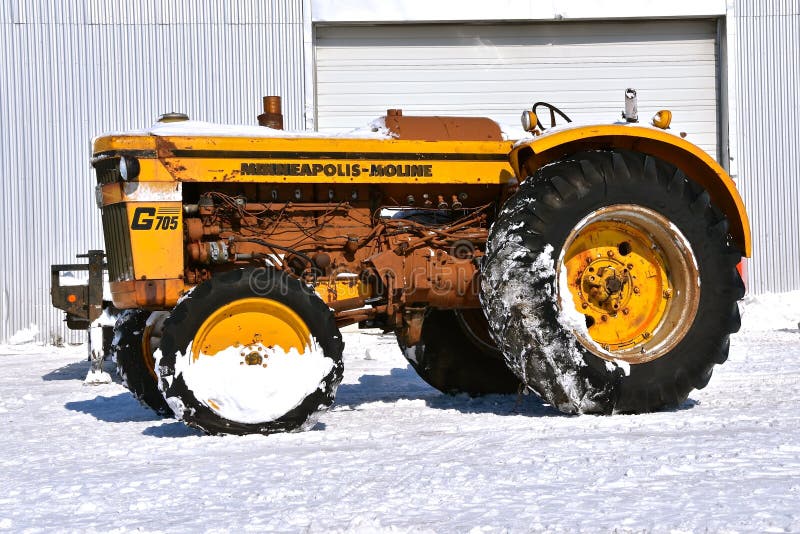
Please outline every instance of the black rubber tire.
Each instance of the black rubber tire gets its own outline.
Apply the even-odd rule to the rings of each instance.
[[[465,393],[471,396],[479,396],[489,394],[511,394],[519,391],[521,381],[508,369],[499,350],[479,345],[480,341],[474,341],[453,310],[428,309],[423,322],[420,343],[412,347],[405,346],[400,335],[397,340],[407,360],[423,380],[441,392],[448,394],[456,394]]]
[[[581,152],[545,167],[520,185],[518,192],[504,206],[490,232],[486,258],[482,267],[481,299],[495,339],[512,371],[546,401],[564,413],[646,412],[680,405],[693,389],[706,386],[714,365],[723,363],[728,356],[729,334],[739,330],[740,320],[737,301],[743,297],[744,287],[736,267],[742,256],[728,234],[728,220],[710,202],[708,194],[676,168],[656,158],[625,150]],[[620,367],[589,352],[558,319],[558,286],[553,267],[571,230],[587,215],[600,208],[617,204],[636,204],[656,211],[672,222],[688,240],[698,268],[701,288],[697,313],[685,336],[667,354],[649,362],[630,365],[629,376]]]
[[[151,312],[140,310],[126,310],[121,313],[114,327],[114,336],[111,345],[112,357],[116,363],[117,374],[121,377],[123,384],[142,404],[162,416],[172,417],[173,413],[171,409],[160,392],[156,378],[150,372],[142,351],[142,336],[145,330],[147,320]]]
[[[172,406],[176,416],[191,426],[210,434],[267,434],[308,429],[315,424],[319,415],[333,403],[336,390],[343,377],[342,353],[344,345],[332,312],[312,289],[284,272],[261,268],[247,268],[222,273],[199,285],[176,306],[164,323],[161,344],[161,355],[156,365],[161,381],[161,387],[165,397]],[[334,364],[321,383],[325,387],[316,390],[288,412],[274,420],[255,423],[243,423],[223,418],[197,399],[180,374],[175,374],[176,356],[188,353],[190,345],[198,329],[209,316],[220,307],[240,299],[255,297],[269,298],[290,307],[305,323],[326,357],[332,359]],[[251,284],[255,276],[258,284]]]

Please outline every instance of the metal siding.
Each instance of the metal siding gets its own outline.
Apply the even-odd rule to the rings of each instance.
[[[741,0],[736,2],[736,19],[739,65],[737,92],[739,177],[738,184],[750,217],[753,239],[753,258],[748,262],[749,288],[752,293],[777,292],[800,289],[800,172],[797,165],[800,160],[800,138],[795,119],[800,109],[800,69],[796,52],[800,49],[800,0]]]
[[[406,114],[489,116],[512,132],[519,131],[519,114],[536,100],[555,103],[577,122],[607,122],[619,119],[624,102],[624,90],[629,86],[638,89],[640,118],[647,121],[659,108],[673,110],[675,128],[691,133],[689,138],[717,158],[717,126],[716,23],[710,20],[612,22],[608,21],[488,25],[462,24],[347,26],[318,27],[316,48],[318,127],[321,131],[360,126],[385,113],[386,108],[402,108]]]
[[[33,323],[39,326],[41,340],[48,341],[58,334],[71,341],[83,339],[79,334],[66,335],[61,314],[51,309],[49,298],[49,264],[73,261],[75,253],[103,247],[100,214],[94,203],[94,178],[89,162],[92,138],[102,132],[146,128],[165,111],[184,111],[194,119],[218,122],[255,124],[263,95],[282,94],[286,128],[304,128],[303,0],[242,1],[200,0],[179,2],[103,0],[32,0],[6,3],[0,10],[0,92],[0,141],[3,147],[0,227],[4,241],[4,252],[0,257],[0,341]]]

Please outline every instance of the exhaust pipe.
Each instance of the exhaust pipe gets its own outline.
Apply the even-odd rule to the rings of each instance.
[[[263,126],[278,130],[283,130],[283,117],[281,109],[281,96],[265,96],[263,99],[263,105],[264,113],[258,116],[258,122],[260,126]]]
[[[638,112],[637,93],[635,89],[629,88],[625,90],[625,109],[622,114],[622,116],[627,122],[632,123],[638,122]]]

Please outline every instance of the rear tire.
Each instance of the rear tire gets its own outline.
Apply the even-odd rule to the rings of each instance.
[[[146,407],[151,409],[161,416],[173,416],[172,410],[166,402],[159,389],[156,375],[153,367],[154,363],[151,355],[144,353],[142,340],[146,329],[146,324],[151,312],[140,310],[125,310],[121,314],[114,328],[114,336],[111,345],[111,354],[117,366],[117,373],[121,378],[124,386]]]
[[[652,157],[628,150],[582,152],[543,168],[525,182],[503,208],[491,230],[482,275],[481,298],[494,336],[513,372],[550,404],[565,413],[645,412],[680,405],[694,388],[701,389],[709,380],[713,366],[727,359],[730,333],[738,331],[740,323],[737,301],[743,296],[744,287],[736,267],[742,255],[732,243],[724,215],[710,203],[708,194],[673,166]],[[629,233],[635,238],[617,240],[617,249],[604,245],[604,240]],[[615,327],[606,332],[595,318]],[[588,272],[595,263],[604,270]],[[635,306],[649,313],[634,314]]]
[[[344,345],[332,312],[310,288],[283,272],[261,268],[249,268],[219,274],[198,286],[176,306],[164,323],[160,352],[156,364],[165,398],[177,416],[191,426],[212,434],[261,434],[309,429],[332,403],[343,373],[342,354]]]
[[[448,394],[466,393],[472,396],[491,394],[510,394],[519,391],[520,381],[507,367],[500,352],[488,336],[488,326],[480,309],[458,311],[429,309],[423,321],[420,344],[406,347],[399,336],[398,341],[405,357],[422,379],[438,390]]]

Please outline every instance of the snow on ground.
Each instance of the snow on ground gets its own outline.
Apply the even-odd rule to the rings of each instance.
[[[269,436],[207,437],[172,420],[160,419],[142,407],[118,384],[82,386],[88,368],[83,347],[4,346],[0,348],[0,528],[12,531],[217,532],[232,531],[337,532],[540,532],[605,532],[800,531],[800,330],[800,292],[747,299],[743,332],[733,337],[730,361],[718,369],[707,389],[694,393],[679,410],[639,416],[562,416],[530,396],[474,399],[443,396],[423,383],[406,365],[392,336],[371,332],[346,334],[345,377],[334,408],[310,432]]]

